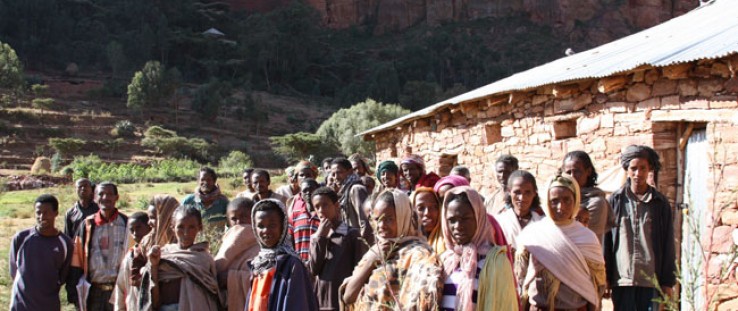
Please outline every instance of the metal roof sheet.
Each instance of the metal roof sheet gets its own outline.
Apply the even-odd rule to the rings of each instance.
[[[738,52],[738,0],[714,0],[685,14],[648,29],[586,51],[567,56],[543,65],[524,71],[482,87],[435,104],[368,130],[357,135],[366,135],[390,129],[408,121],[428,116],[444,107],[497,94],[524,90],[546,85],[582,79],[600,78],[632,70],[643,65],[659,67],[698,60],[720,58]]]

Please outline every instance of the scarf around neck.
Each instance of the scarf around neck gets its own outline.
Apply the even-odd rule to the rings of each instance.
[[[252,229],[254,234],[261,249],[251,262],[251,267],[253,275],[258,275],[276,266],[277,262],[278,256],[283,255],[290,255],[298,257],[287,237],[288,228],[289,224],[287,220],[287,216],[284,211],[285,207],[281,201],[269,198],[270,199],[263,199],[255,204],[252,210]],[[282,227],[282,231],[279,239],[277,243],[274,247],[267,247],[259,236],[257,230],[256,218],[255,215],[258,211],[260,206],[269,203],[273,203],[279,206],[278,212],[281,216],[283,220]]]
[[[201,192],[200,188],[198,187],[195,192],[195,196],[202,202],[205,208],[209,207],[215,200],[221,196],[221,192],[219,187],[216,183],[212,192],[206,194]]]

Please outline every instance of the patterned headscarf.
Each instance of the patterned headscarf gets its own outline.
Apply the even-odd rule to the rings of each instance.
[[[281,201],[269,198],[261,200],[255,204],[252,210],[252,229],[261,249],[257,256],[252,260],[251,264],[252,272],[255,274],[259,274],[277,265],[277,256],[284,254],[291,255],[298,257],[287,237],[289,223],[285,211],[285,206]],[[261,208],[261,206],[266,204],[275,204],[279,207],[278,212],[283,220],[282,229],[278,242],[274,247],[270,248],[265,245],[257,233],[256,214]]]
[[[425,173],[425,163],[422,157],[418,155],[414,154],[409,154],[402,159],[401,164],[414,164],[418,165],[421,169],[421,173]]]
[[[562,187],[571,191],[574,195],[573,212],[570,219],[559,221],[553,221],[558,225],[565,225],[573,222],[580,208],[581,196],[580,189],[575,179],[569,175],[561,173],[563,174],[553,176],[546,184],[546,188],[544,195],[545,207],[543,210],[547,217],[553,220],[552,214],[554,214],[548,198],[550,189],[556,187]]]
[[[152,231],[148,235],[144,237],[141,243],[146,251],[155,245],[163,246],[176,240],[176,237],[171,227],[172,220],[174,212],[178,208],[180,204],[177,199],[169,195],[155,195],[152,200],[151,203],[154,207],[156,215],[156,223]]]
[[[394,161],[388,160],[389,161],[384,161],[380,163],[377,169],[376,174],[376,178],[381,181],[381,177],[382,173],[386,171],[392,173],[396,175],[399,173],[399,168],[395,163]]]
[[[495,237],[496,233],[493,225],[489,223],[483,201],[477,191],[467,186],[462,186],[453,188],[447,192],[443,203],[442,214],[442,229],[447,249],[441,256],[446,275],[451,275],[457,266],[461,268],[463,279],[460,280],[457,292],[457,306],[456,310],[473,310],[472,294],[474,290],[474,282],[476,277],[478,254],[486,254],[495,243]],[[446,220],[447,207],[453,197],[460,194],[465,194],[469,200],[476,219],[477,229],[469,243],[465,245],[455,245],[451,231]]]
[[[311,170],[313,174],[314,179],[318,176],[318,167],[313,164],[309,161],[305,160],[301,160],[295,167],[295,172],[299,172],[304,169],[307,168]]]
[[[445,185],[451,185],[452,187],[465,186],[469,186],[469,183],[467,179],[462,176],[458,175],[449,175],[442,178],[438,181],[436,183],[434,187],[433,188],[434,193],[438,193],[440,188]]]

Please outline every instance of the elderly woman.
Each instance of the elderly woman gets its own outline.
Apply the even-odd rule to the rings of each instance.
[[[467,185],[450,189],[446,195],[442,210],[442,229],[447,249],[441,256],[445,270],[444,294],[440,310],[518,310],[518,303],[512,267],[504,239],[493,229],[494,225],[488,219],[481,195]]]
[[[446,249],[445,244],[441,230],[441,223],[440,219],[441,209],[441,203],[432,188],[424,187],[420,187],[415,190],[412,195],[412,206],[419,222],[420,228],[423,234],[426,238],[436,254],[442,254]]]
[[[413,213],[408,196],[400,190],[392,189],[379,194],[372,210],[376,223],[377,243],[367,252],[354,270],[352,276],[345,280],[341,290],[343,303],[356,310],[436,310],[440,299],[443,285],[441,264],[433,251],[413,226]]]
[[[558,175],[551,178],[544,189],[546,196],[544,211],[548,217],[526,227],[518,238],[518,249],[516,255],[515,272],[521,288],[521,300],[531,305],[531,310],[576,310],[599,309],[600,300],[599,291],[605,285],[605,263],[600,244],[593,232],[574,220],[580,206],[580,193],[577,181],[567,175]]]
[[[414,191],[416,187],[433,187],[440,178],[438,175],[432,172],[426,172],[424,160],[419,155],[411,154],[404,158],[401,162],[400,168],[403,176],[408,184],[408,191],[410,192]]]

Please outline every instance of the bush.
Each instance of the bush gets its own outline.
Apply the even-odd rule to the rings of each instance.
[[[311,133],[299,132],[289,134],[282,136],[276,136],[270,137],[272,148],[275,153],[281,156],[290,163],[309,158],[311,155],[318,159],[322,159],[331,155],[337,154],[338,150],[329,144],[324,144],[321,136]]]
[[[141,145],[148,148],[153,148],[161,155],[173,157],[187,157],[206,163],[209,159],[211,145],[203,139],[199,138],[187,138],[178,136],[176,132],[162,128],[158,126],[152,126],[145,131],[144,138],[141,142]]]
[[[55,151],[59,153],[63,156],[66,156],[70,154],[78,151],[86,144],[85,140],[74,138],[49,138],[49,144]]]
[[[121,120],[116,123],[114,127],[110,132],[111,136],[116,137],[125,137],[129,138],[135,136],[135,127],[131,121],[127,120]]]
[[[147,164],[135,163],[120,163],[122,164],[103,162],[96,154],[87,156],[75,157],[73,161],[63,170],[72,170],[73,179],[82,178],[88,178],[94,181],[99,181],[108,180],[117,183],[167,182],[180,182],[191,181],[197,174],[201,166],[198,162],[185,159],[168,159],[156,161]]]
[[[227,157],[222,157],[219,161],[218,171],[220,175],[228,177],[240,176],[245,168],[251,167],[253,166],[253,162],[249,156],[243,152],[235,150],[230,152]]]

